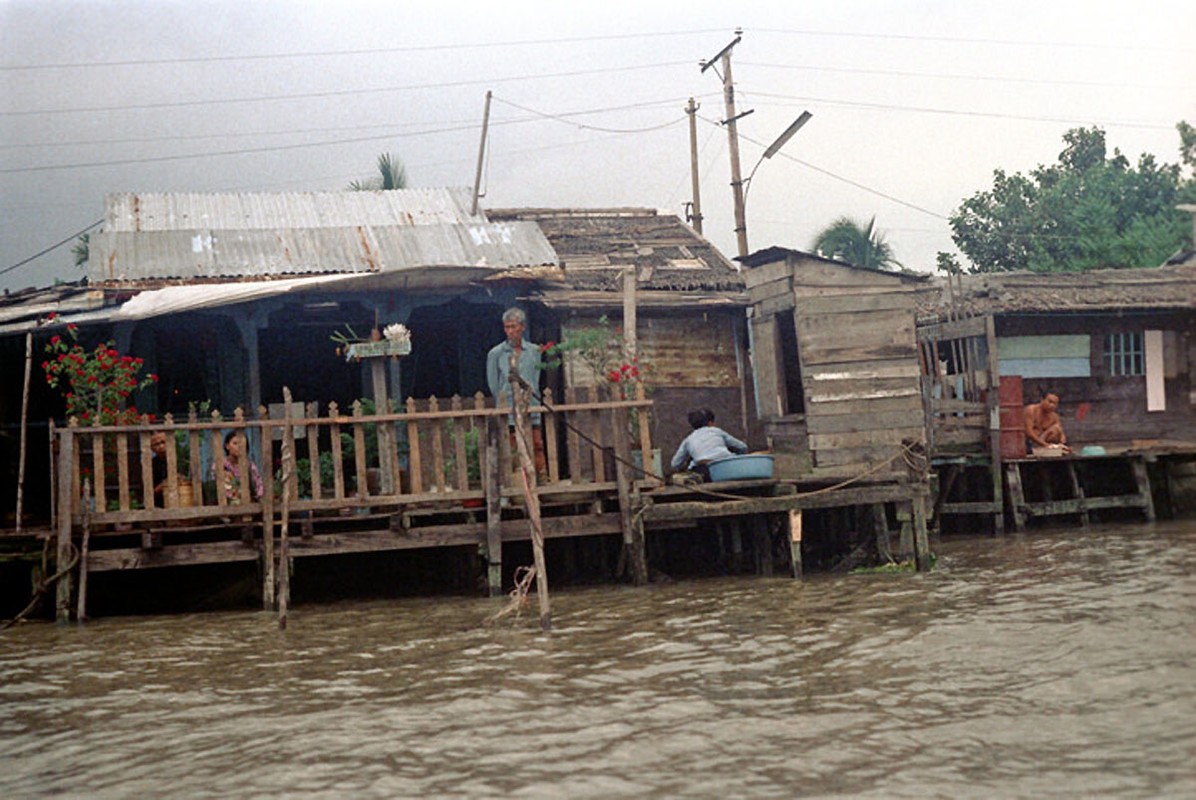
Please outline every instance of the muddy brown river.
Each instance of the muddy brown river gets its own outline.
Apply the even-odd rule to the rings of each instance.
[[[0,634],[0,796],[173,797],[777,797],[1196,797],[1196,520],[1153,524],[1043,530],[1000,538],[955,538],[936,544],[939,561],[931,574],[814,575],[803,581],[746,577],[566,591],[553,594],[553,633],[540,634],[533,612],[514,626],[483,627],[497,601],[469,598],[369,601],[297,606],[284,633],[265,611],[99,619],[82,626],[33,622]]]

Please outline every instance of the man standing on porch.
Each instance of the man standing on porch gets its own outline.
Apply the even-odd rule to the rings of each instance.
[[[518,374],[532,389],[530,403],[536,406],[541,400],[539,385],[541,376],[539,348],[523,337],[526,327],[526,315],[521,309],[513,307],[506,310],[502,316],[505,339],[489,351],[487,358],[487,379],[489,388],[498,408],[512,407],[513,401],[509,378],[512,352],[516,355]],[[540,415],[534,412],[531,416],[535,467],[539,478],[547,475]]]

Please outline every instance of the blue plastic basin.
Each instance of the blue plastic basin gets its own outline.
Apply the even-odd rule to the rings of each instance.
[[[773,474],[773,459],[772,455],[750,454],[748,455],[739,455],[710,462],[708,465],[711,481],[725,481],[755,479],[771,479]]]

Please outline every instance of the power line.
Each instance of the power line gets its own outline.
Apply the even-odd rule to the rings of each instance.
[[[545,79],[576,77],[585,75],[632,71],[665,67],[692,66],[693,61],[674,61],[618,67],[605,67],[592,69],[502,77],[488,77],[455,81],[362,89],[349,89],[249,97],[170,101],[168,102],[52,109],[9,111],[0,111],[0,117],[37,116],[192,107],[243,103],[280,102],[305,99],[338,97],[494,84]]]
[[[641,38],[657,38],[725,32],[725,28],[693,30],[602,35],[597,36],[473,43],[407,46],[403,47],[366,49],[216,56],[203,56],[179,58],[84,62],[69,62],[23,65],[0,65],[0,71],[12,71],[154,65],[262,60],[371,55],[382,55],[409,52],[413,53],[470,49],[489,49],[621,40]]]
[[[0,168],[0,174],[11,174],[149,163],[212,157],[253,154],[384,140],[474,130],[478,125],[474,122],[455,126],[407,132],[392,131],[385,134],[339,139],[204,152],[200,153],[154,156],[63,164]],[[563,113],[555,116],[560,118],[626,110],[678,103],[677,98]],[[630,133],[664,128],[678,123],[673,121],[665,124],[641,129],[627,130],[605,129],[580,123],[569,123],[587,129],[617,133]],[[504,126],[532,122],[549,115],[529,109],[523,109],[538,116],[491,122],[492,126]],[[523,108],[509,101],[501,101],[519,108]]]
[[[950,221],[948,217],[868,186],[787,154],[782,151],[775,154],[813,170],[824,175],[895,203],[945,221]],[[766,144],[740,133],[741,138],[763,148],[767,148]],[[715,126],[722,126],[719,121],[707,118],[702,118],[708,123]]]
[[[0,269],[0,275],[6,274],[44,255],[65,244],[70,242],[86,233],[92,229],[102,224],[103,218],[92,223],[83,229],[29,257],[7,267]]]
[[[620,129],[601,127],[573,121],[566,118],[571,116],[586,115],[600,112],[587,111],[583,112],[572,112],[560,114],[550,114],[526,107],[494,95],[493,99],[499,102],[529,113],[534,114],[541,118],[560,122],[584,129],[600,132],[620,134],[651,132],[673,126],[684,121],[684,118],[678,118],[662,124],[632,129]]]
[[[940,42],[966,44],[990,44],[1006,46],[1116,50],[1190,53],[1195,51],[1182,48],[1163,48],[1153,45],[1104,44],[1077,42],[1064,42],[1034,41],[972,37],[929,36],[905,34],[855,33],[793,29],[778,29],[760,28],[751,30],[755,33],[774,33],[810,36],[893,40],[921,42]]]
[[[820,103],[834,106],[863,108],[879,110],[911,112],[970,117],[991,118],[1023,121],[1056,123],[1074,125],[1085,125],[1094,124],[1092,119],[1071,119],[1059,117],[1051,117],[937,108],[839,100],[822,97],[785,95],[763,92],[748,91],[743,93],[758,97],[798,101],[802,103]],[[1173,130],[1174,124],[1126,121],[1107,121],[1099,124],[1121,127],[1130,127],[1157,130]]]
[[[1068,86],[1102,88],[1184,89],[1188,87],[1174,84],[1143,84],[1077,80],[1057,80],[1038,78],[1024,78],[953,73],[940,73],[912,71],[872,69],[741,61],[742,65],[778,69],[861,75],[875,75],[953,80],[963,80],[1051,86]]]

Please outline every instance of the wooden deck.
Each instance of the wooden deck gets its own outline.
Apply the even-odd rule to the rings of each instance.
[[[71,581],[58,582],[57,614],[60,619],[86,614],[86,576],[94,573],[242,562],[260,564],[262,602],[268,608],[277,603],[282,541],[290,558],[473,546],[479,552],[490,594],[502,594],[503,545],[532,538],[532,523],[520,474],[513,472],[507,410],[454,398],[447,403],[410,401],[402,412],[366,416],[358,406],[344,416],[333,405],[323,417],[309,407],[301,418],[270,419],[263,408],[255,418],[173,420],[104,429],[69,426],[56,431],[56,521],[40,535],[57,544],[58,564],[80,561]],[[651,402],[572,393],[559,405],[546,395],[545,405],[531,410],[543,413],[546,463],[542,482],[531,481],[545,540],[618,535],[627,572],[634,584],[648,581],[646,535],[697,529],[703,520],[715,520],[738,542],[741,535],[785,538],[790,572],[801,575],[802,510],[897,503],[903,508],[920,567],[929,567],[925,528],[926,483],[917,481],[831,487],[776,480],[673,486],[635,466],[652,462],[645,417]],[[264,482],[262,497],[255,497],[246,481],[232,495],[215,490],[224,480],[222,460],[212,459],[229,433],[245,437]],[[150,436],[160,430],[187,446],[167,449],[168,490],[154,503]],[[176,487],[181,476],[202,488],[190,498]],[[308,471],[298,469],[301,461],[325,466]],[[772,564],[759,563],[758,572],[771,574]],[[629,425],[630,414],[642,415],[639,426]],[[90,477],[109,476],[93,489]],[[289,431],[293,448],[280,446]],[[632,443],[631,431],[644,434]]]

